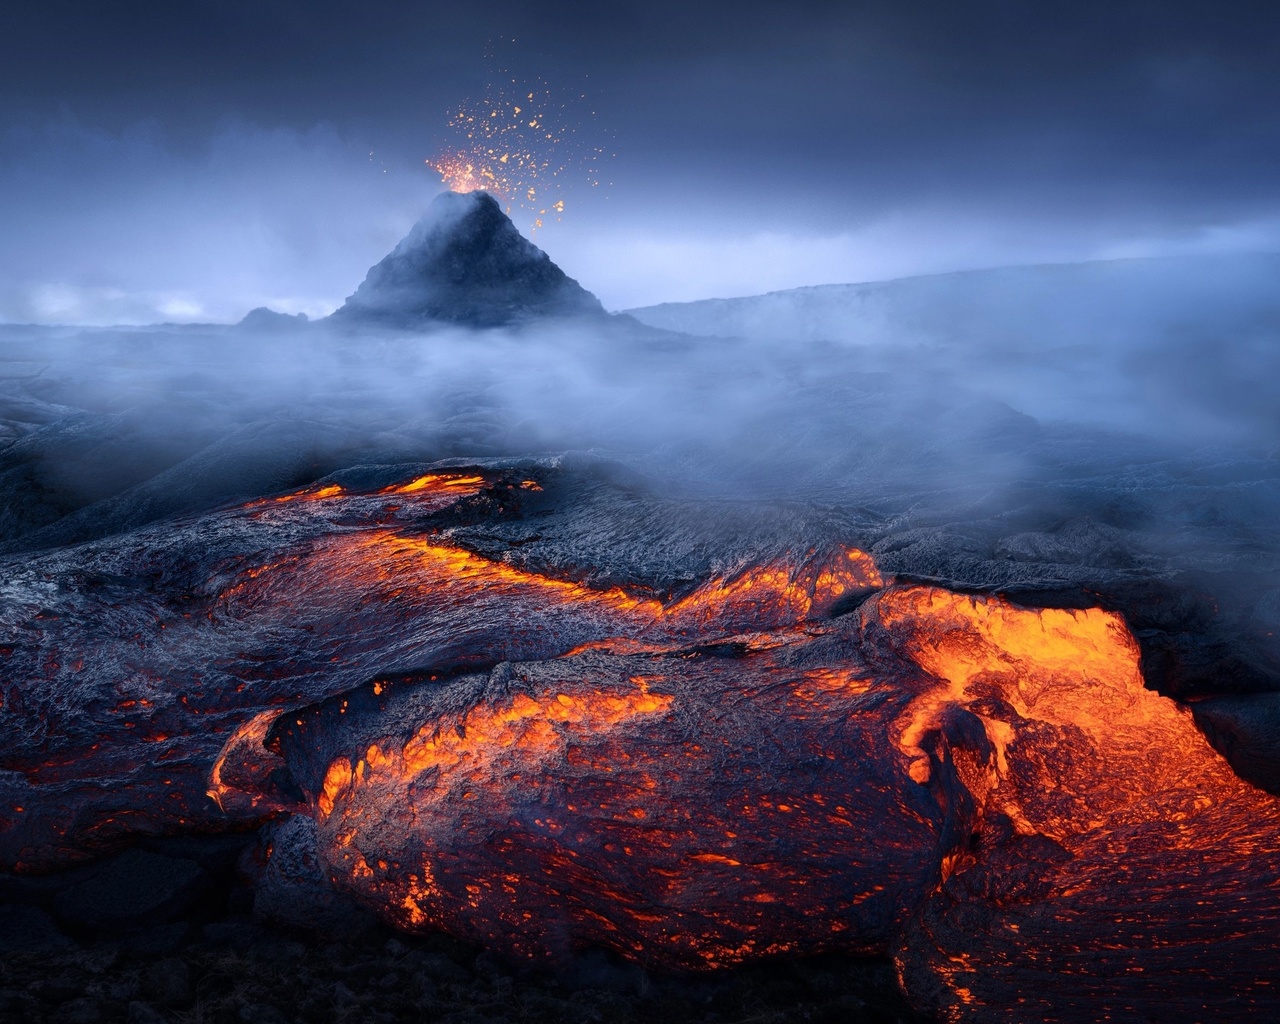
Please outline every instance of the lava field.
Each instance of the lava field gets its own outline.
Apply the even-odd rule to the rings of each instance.
[[[483,199],[453,198],[381,264],[331,324],[280,324],[264,313],[237,327],[99,332],[1,329],[0,554],[0,1011],[15,1020],[666,1019],[1040,1021],[1257,1019],[1280,1006],[1272,971],[1280,906],[1279,450],[1257,434],[1189,447],[1114,423],[1039,421],[969,380],[915,369],[916,357],[685,336],[605,313]],[[327,994],[280,996],[291,970]]]

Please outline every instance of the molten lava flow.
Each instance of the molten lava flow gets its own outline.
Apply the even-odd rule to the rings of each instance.
[[[458,476],[449,474],[433,473],[418,477],[406,483],[390,485],[378,493],[385,494],[408,494],[452,492],[474,493],[486,484],[485,478],[478,475],[468,475]],[[527,481],[520,486],[526,486]]]
[[[353,594],[382,608],[394,602],[404,645],[413,640],[402,624],[421,616],[437,644],[445,638],[435,632],[432,614],[465,605],[469,614],[439,618],[441,628],[474,635],[468,646],[455,641],[449,649],[491,660],[492,643],[478,639],[492,629],[495,615],[503,618],[503,657],[536,657],[560,652],[582,643],[616,639],[667,640],[680,637],[710,641],[744,632],[782,628],[826,615],[843,597],[877,588],[883,583],[868,556],[855,549],[838,549],[826,556],[811,556],[796,565],[768,564],[710,581],[673,603],[620,587],[599,588],[522,569],[440,541],[381,528],[349,533],[336,533],[311,544],[304,554],[278,558],[262,571],[249,573],[225,591],[214,614],[236,614],[245,606],[270,614],[314,616],[335,608],[350,616]]]
[[[107,848],[129,834],[199,827],[260,815],[296,799],[296,793],[254,754],[265,715],[309,705],[397,667],[475,665],[556,655],[584,644],[667,644],[679,638],[712,640],[747,630],[786,629],[828,613],[844,594],[864,592],[879,581],[867,557],[844,548],[728,574],[674,601],[623,587],[597,587],[507,564],[444,541],[433,517],[448,513],[451,523],[510,513],[541,487],[534,478],[462,470],[434,472],[368,492],[329,483],[193,518],[145,528],[119,550],[106,544],[77,553],[76,578],[146,581],[138,590],[62,587],[59,605],[42,593],[26,615],[15,605],[7,669],[13,682],[2,692],[8,738],[0,757],[17,811],[0,810],[0,866],[49,867]]]
[[[256,508],[302,501],[311,501],[344,496],[346,493],[344,488],[338,485],[325,485],[317,487],[307,488],[282,495],[248,502],[244,507],[249,508]]]
[[[786,952],[837,948],[883,950],[918,893],[932,882],[943,817],[925,790],[897,785],[901,758],[866,756],[889,748],[889,728],[910,698],[888,680],[876,681],[855,659],[835,669],[804,664],[807,652],[783,647],[739,659],[674,654],[631,657],[592,652],[550,662],[526,663],[490,676],[465,676],[443,686],[388,693],[376,716],[354,714],[341,752],[329,764],[314,800],[322,855],[330,869],[402,928],[448,930],[526,959],[558,957],[583,944],[605,945],[653,966],[703,969]],[[282,748],[311,743],[318,724],[304,720],[303,730],[285,729]]]
[[[917,703],[900,740],[909,748],[937,721],[939,691],[977,716],[999,757],[984,785],[982,844],[955,857],[946,880],[908,930],[897,955],[907,988],[951,1020],[1213,1019],[1253,1019],[1276,1002],[1270,968],[1277,949],[1273,923],[1280,914],[1280,802],[1237,778],[1196,729],[1188,712],[1142,687],[1136,644],[1118,616],[1099,611],[1019,610],[999,601],[918,589],[888,592],[869,603],[899,650],[940,680],[941,688]]]
[[[895,952],[905,986],[917,1001],[951,1019],[1020,1020],[1053,970],[1073,976],[1073,993],[1034,1007],[1035,1019],[1096,1019],[1111,1009],[1131,1016],[1171,1007],[1200,991],[1217,1020],[1234,1014],[1200,979],[1188,950],[1209,950],[1221,991],[1239,990],[1247,1016],[1265,1001],[1280,897],[1280,808],[1229,772],[1179,707],[1142,687],[1135,641],[1119,616],[1099,610],[1036,610],[925,587],[889,587],[847,616],[723,650],[651,643],[635,653],[588,651],[556,659],[503,665],[489,674],[383,687],[277,724],[279,749],[310,800],[323,859],[337,879],[402,928],[447,930],[526,959],[557,959],[579,945],[604,945],[652,966],[710,968],[761,956],[837,948]],[[775,595],[788,589],[767,572],[753,579]],[[718,584],[719,616],[726,617],[732,585]]]
[[[899,741],[904,750],[913,751],[920,738],[934,723],[939,710],[958,703],[981,709],[984,701],[1006,701],[1022,716],[1084,730],[1093,743],[1115,744],[1122,736],[1130,747],[1144,748],[1149,723],[1173,705],[1143,687],[1137,666],[1137,646],[1120,617],[1099,609],[1030,611],[988,598],[977,598],[931,589],[901,589],[882,596],[877,605],[879,616],[909,658],[946,684],[921,702]],[[1011,736],[1009,725],[996,716],[983,716],[987,734],[996,749],[1001,773],[1008,774],[1007,749]],[[913,772],[927,781],[927,769],[917,751]]]
[[[515,544],[500,559],[460,545],[469,528],[535,516],[549,496],[525,473],[457,469],[434,472],[372,490],[328,483],[77,548],[71,575],[57,553],[33,556],[28,599],[6,605],[0,763],[0,858],[7,869],[48,869],[143,834],[222,827],[290,809],[307,813],[326,873],[402,928],[447,930],[527,960],[555,961],[579,946],[602,945],[653,966],[706,969],[762,956],[840,949],[893,954],[911,998],[951,1020],[1152,1018],[1246,1019],[1276,1005],[1269,978],[1280,906],[1280,813],[1275,799],[1236,779],[1179,707],[1142,687],[1136,642],[1119,616],[1099,610],[1041,610],[882,579],[865,553],[837,545],[724,572],[681,594],[589,582],[566,570],[538,569]]]

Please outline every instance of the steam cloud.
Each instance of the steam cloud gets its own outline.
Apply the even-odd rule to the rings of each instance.
[[[399,238],[417,214],[424,182],[328,127],[272,130],[229,118],[205,138],[183,145],[155,123],[141,121],[117,133],[90,127],[67,113],[60,119],[0,133],[0,214],[7,226],[0,244],[0,323],[145,324],[159,322],[234,322],[255,304],[317,316],[332,311],[366,267]]]

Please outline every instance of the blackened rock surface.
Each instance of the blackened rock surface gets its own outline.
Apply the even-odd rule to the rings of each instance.
[[[269,825],[262,832],[262,842],[270,850],[255,882],[254,916],[260,921],[322,935],[353,936],[367,930],[375,923],[374,916],[332,885],[317,856],[316,824],[309,819],[295,816]]]
[[[1021,533],[1003,538],[995,544],[994,557],[1020,562],[1069,564],[1122,570],[1132,568],[1138,561],[1134,552],[1135,544],[1124,532],[1106,524],[1096,523],[1086,516],[1063,524],[1055,531]]]
[[[122,953],[141,956],[154,956],[178,953],[192,934],[189,923],[183,919],[171,923],[152,926],[120,934],[116,941]]]
[[[1220,696],[1201,700],[1192,705],[1195,721],[1215,748],[1225,757],[1240,777],[1274,794],[1280,794],[1280,693]]]
[[[154,477],[207,443],[198,428],[183,423],[165,431],[155,431],[153,422],[145,413],[133,412],[108,415],[65,410],[66,415],[30,430],[11,443],[0,447],[0,544],[9,544],[28,532],[47,527],[69,513],[108,498]]]
[[[523,237],[488,192],[446,193],[436,198],[428,212],[386,258],[371,269],[363,283],[332,317],[339,322],[413,328],[434,322],[476,327],[498,327],[539,318],[605,314],[598,300],[556,266],[545,253]]]
[[[174,836],[141,840],[138,845],[148,852],[195,862],[213,877],[227,879],[232,876],[246,851],[251,848],[256,840],[256,834],[251,832],[229,833],[229,834]]]
[[[209,877],[197,863],[134,849],[126,851],[115,858],[98,874],[62,891],[55,897],[54,906],[58,917],[69,924],[92,929],[112,929],[147,926],[171,921],[190,907],[208,887]]]
[[[1193,698],[1201,695],[1267,693],[1280,691],[1280,674],[1276,671],[1274,655],[1260,644],[1248,642],[1251,638],[1222,637],[1209,630],[1201,633],[1150,630],[1138,633],[1143,649],[1142,671],[1149,687],[1179,698]]]
[[[46,909],[51,908],[54,899],[61,890],[80,883],[94,876],[102,865],[91,863],[48,874],[28,875],[0,873],[0,906],[36,906]],[[6,773],[13,776],[18,773]]]
[[[148,1003],[135,1000],[129,1004],[126,1019],[128,1024],[166,1024],[167,1018],[158,1010]]]
[[[39,952],[72,948],[75,944],[58,929],[52,918],[42,909],[32,906],[0,906],[0,953]]]
[[[190,1001],[193,996],[189,965],[182,959],[174,957],[161,960],[151,965],[142,978],[144,993],[157,1002],[170,1007],[180,1006]]]
[[[926,1024],[906,1007],[887,960],[835,956],[797,961],[773,961],[699,980],[646,973],[635,987],[609,986],[597,959],[565,979],[534,973],[490,976],[473,968],[479,950],[439,935],[391,937],[382,929],[333,939],[302,935],[303,943],[288,941],[285,934],[266,930],[252,944],[230,955],[225,942],[195,941],[181,951],[196,1004],[168,1009],[149,995],[152,966],[172,956],[114,955],[115,943],[98,949],[0,954],[0,1023],[33,1024],[54,1019],[58,1003],[88,997],[99,1001],[106,1024],[172,1024],[173,1020],[238,1023],[247,1007],[274,1006],[290,1024],[329,1024],[341,1018],[339,996],[345,992],[349,1021],[524,1021],[534,1024],[600,1021],[685,1021],[703,1024],[749,1019],[784,1021],[857,1021],[869,1024]],[[288,962],[263,954],[264,943],[302,953]]]
[[[99,1000],[89,997],[80,997],[63,1002],[53,1013],[49,1019],[54,1024],[97,1024],[104,1019],[104,1013]]]
[[[52,548],[124,532],[181,512],[208,508],[235,499],[273,493],[309,482],[330,467],[332,449],[340,445],[323,424],[309,421],[260,421],[242,426],[172,466],[127,489],[72,512],[46,526],[27,532],[18,543],[4,548]]]

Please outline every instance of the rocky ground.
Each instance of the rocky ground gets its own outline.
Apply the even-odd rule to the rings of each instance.
[[[410,1021],[473,1022],[758,1022],[906,1022],[922,1020],[903,1002],[888,961],[835,956],[754,966],[710,978],[661,975],[599,955],[585,955],[563,976],[515,972],[486,952],[443,936],[415,937],[394,933],[351,910],[319,930],[290,928],[254,916],[251,896],[236,865],[252,857],[256,838],[251,834],[204,841],[187,840],[137,849],[91,866],[44,878],[0,880],[0,1020],[6,1024],[259,1024]]]

